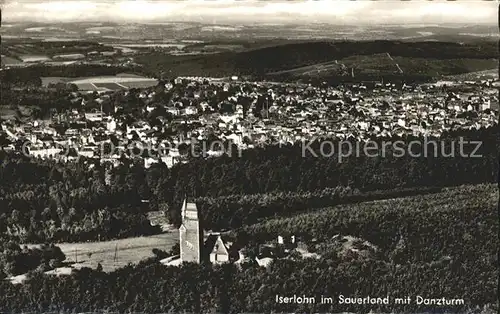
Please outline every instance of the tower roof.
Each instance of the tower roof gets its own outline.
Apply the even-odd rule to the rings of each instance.
[[[190,201],[190,198],[186,197],[185,197],[182,208],[182,218],[185,219],[198,219],[198,211],[196,203],[194,201]]]
[[[189,195],[185,195],[184,198],[185,202],[188,203],[194,203],[194,199],[193,197]]]

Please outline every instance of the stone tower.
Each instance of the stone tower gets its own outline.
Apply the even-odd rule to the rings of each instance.
[[[180,256],[181,262],[191,262],[200,263],[202,258],[203,234],[198,214],[196,203],[188,201],[185,197],[182,207],[181,215],[182,223],[179,229],[180,249]]]

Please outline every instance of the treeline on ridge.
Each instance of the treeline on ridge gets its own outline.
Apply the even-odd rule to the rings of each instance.
[[[275,192],[249,195],[241,194],[212,197],[198,197],[195,201],[201,214],[200,218],[205,225],[217,230],[231,229],[254,224],[265,218],[277,216],[282,217],[338,204],[346,204],[398,197],[404,197],[416,195],[437,193],[441,191],[442,187],[401,188],[390,190],[381,190],[361,192],[360,190],[342,186],[338,186],[334,188],[326,188],[322,190],[299,192]]]
[[[348,201],[377,199],[366,192],[386,190],[385,194],[394,197],[420,193],[430,186],[437,188],[465,184],[495,183],[498,179],[498,127],[452,133],[436,143],[445,146],[446,152],[450,152],[450,145],[459,145],[455,139],[463,136],[465,140],[481,140],[483,145],[474,153],[483,157],[456,156],[452,158],[443,156],[413,157],[408,154],[401,157],[393,156],[389,147],[385,157],[349,156],[340,161],[335,157],[302,156],[301,143],[284,147],[272,146],[243,151],[241,157],[236,155],[205,159],[192,157],[188,164],[179,164],[170,169],[161,162],[145,170],[141,161],[123,159],[124,165],[111,169],[97,160],[81,158],[77,163],[59,164],[0,152],[3,162],[0,167],[0,228],[2,235],[25,242],[100,240],[159,232],[147,221],[146,212],[153,210],[162,210],[168,213],[171,223],[179,226],[181,204],[186,194],[194,198],[204,198],[200,203],[201,214],[206,220],[205,229],[220,229],[235,228],[269,217],[291,213],[304,205],[308,209],[339,204]],[[266,202],[244,195],[260,194],[272,200]],[[465,145],[464,152],[469,154],[475,149],[475,145]],[[294,192],[290,196],[274,197],[280,192]],[[423,147],[414,146],[414,153],[426,151]],[[321,141],[317,141],[311,147],[318,152]],[[225,208],[216,205],[220,196]],[[406,144],[419,138],[406,138]],[[299,194],[311,191],[311,198],[306,194]],[[328,195],[322,198],[322,192]]]
[[[482,258],[494,261],[497,242],[495,234],[498,230],[498,215],[495,209],[498,202],[497,187],[493,184],[483,184],[473,186],[467,185],[458,187],[446,188],[436,194],[420,195],[408,197],[330,207],[285,218],[270,219],[232,231],[233,236],[243,241],[242,237],[251,242],[255,239],[262,241],[271,241],[279,235],[295,235],[309,242],[313,239],[320,243],[327,242],[337,234],[354,236],[368,241],[381,250],[381,256],[386,260],[391,259],[401,264],[409,262],[429,263],[442,257],[448,257],[462,260],[467,259],[472,260]]]

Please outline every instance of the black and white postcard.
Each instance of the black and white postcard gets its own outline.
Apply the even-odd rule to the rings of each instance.
[[[0,135],[0,313],[427,313],[493,314],[498,312],[499,184],[499,7],[497,1],[375,1],[319,0],[315,1],[197,0],[1,0]]]

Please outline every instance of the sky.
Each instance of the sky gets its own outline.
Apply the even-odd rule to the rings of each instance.
[[[225,23],[233,22],[250,23],[297,23],[310,22],[357,25],[362,24],[446,24],[450,23],[473,24],[498,24],[498,2],[477,0],[441,1],[427,1],[423,0],[403,1],[384,0],[378,1],[360,0],[356,1],[340,0],[293,1],[215,0],[104,0],[97,1],[79,0],[1,0],[3,22],[71,22],[76,21],[109,22],[160,22],[187,21]]]

